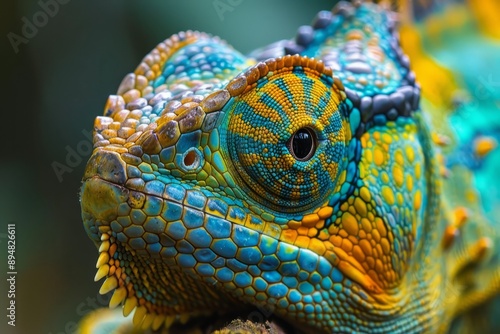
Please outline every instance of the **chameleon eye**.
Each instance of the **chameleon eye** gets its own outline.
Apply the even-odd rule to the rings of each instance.
[[[316,136],[314,131],[310,128],[304,127],[295,132],[291,137],[288,142],[288,148],[290,152],[295,159],[299,161],[306,161],[310,159],[314,154],[316,150]]]
[[[235,171],[234,175],[240,177],[246,194],[258,202],[272,209],[290,212],[299,212],[325,200],[334,189],[338,178],[343,171],[345,163],[347,135],[343,101],[344,95],[330,72],[322,67],[316,68],[316,61],[297,55],[274,59],[257,65],[230,82],[227,86],[232,90],[237,88],[239,93],[223,108],[227,130],[223,134],[231,169]]]

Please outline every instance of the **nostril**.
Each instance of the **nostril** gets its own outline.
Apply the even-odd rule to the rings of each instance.
[[[187,167],[189,167],[196,163],[196,153],[193,151],[189,151],[184,157],[184,165]]]
[[[203,164],[203,159],[202,154],[199,149],[195,148],[190,148],[182,155],[182,159],[179,167],[185,172],[195,172],[199,171],[199,170]]]

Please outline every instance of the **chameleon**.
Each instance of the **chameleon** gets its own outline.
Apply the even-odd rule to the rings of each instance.
[[[201,324],[225,316],[270,315],[283,322],[288,332],[363,333],[391,333],[449,332],[457,322],[466,324],[483,306],[499,305],[500,277],[498,222],[485,214],[473,182],[473,171],[459,162],[447,165],[446,158],[461,149],[454,139],[434,133],[433,126],[443,107],[431,104],[400,44],[396,15],[374,3],[357,1],[339,3],[330,11],[320,11],[310,26],[301,26],[295,39],[276,42],[244,56],[218,37],[195,31],[179,32],[156,46],[132,73],[125,76],[115,95],[109,95],[103,115],[94,119],[93,150],[83,176],[80,198],[84,229],[99,251],[95,281],[105,278],[99,293],[113,292],[109,304],[124,316],[101,310],[83,320],[79,332],[143,331],[164,332],[193,323]],[[473,151],[482,158],[495,148],[495,139],[483,136],[474,142]],[[474,328],[500,329],[493,315]]]

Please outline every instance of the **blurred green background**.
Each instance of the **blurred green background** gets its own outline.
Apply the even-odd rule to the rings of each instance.
[[[78,195],[81,177],[90,152],[85,152],[89,142],[83,132],[92,130],[94,118],[102,113],[107,96],[115,93],[122,78],[136,67],[144,56],[158,43],[176,32],[189,29],[208,32],[219,36],[244,53],[273,41],[292,37],[300,25],[309,23],[320,9],[330,9],[335,1],[238,0],[138,1],[101,1],[61,0],[57,9],[52,5],[53,16],[40,14],[42,6],[39,1],[17,0],[3,0],[0,13],[2,32],[2,118],[0,166],[0,278],[0,333],[70,333],[83,314],[98,306],[104,306],[106,298],[97,298],[100,284],[93,281],[97,251],[86,235],[81,222]],[[16,327],[8,326],[6,317],[7,223],[16,223]],[[14,47],[9,38],[20,42],[26,20],[32,23],[36,21],[41,26],[25,35],[31,36]],[[68,167],[58,178],[53,167],[54,162]],[[65,161],[70,150],[76,152],[70,161]],[[41,0],[41,3],[53,3],[53,0]]]

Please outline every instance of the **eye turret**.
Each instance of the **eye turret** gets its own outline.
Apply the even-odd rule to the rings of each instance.
[[[349,122],[345,119],[343,86],[332,75],[331,69],[325,68],[322,63],[312,59],[296,55],[273,59],[258,64],[229,83],[229,87],[237,86],[239,90],[233,97],[233,101],[225,107],[226,120],[225,141],[227,148],[228,159],[245,189],[245,193],[249,194],[253,199],[268,207],[293,212],[300,212],[326,199],[334,190],[339,176],[345,166],[346,152],[346,144],[350,138],[350,134],[344,127]]]

